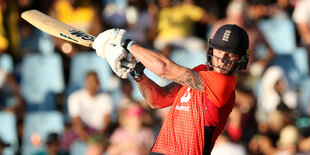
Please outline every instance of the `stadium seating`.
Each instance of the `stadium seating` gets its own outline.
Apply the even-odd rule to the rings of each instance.
[[[71,120],[68,114],[67,100],[68,100],[69,95],[75,91],[84,87],[84,83],[86,74],[91,71],[95,71],[97,73],[100,83],[102,92],[103,91],[112,94],[114,103],[115,107],[116,106],[120,97],[119,89],[120,87],[120,83],[119,78],[114,78],[113,73],[108,63],[105,59],[103,59],[96,55],[97,54],[93,51],[86,51],[78,53],[72,58],[70,69],[69,83],[65,91],[65,103],[64,107],[65,117],[66,122],[70,124]]]
[[[0,136],[3,141],[11,145],[3,150],[3,155],[15,155],[16,152],[18,147],[18,141],[17,132],[16,119],[14,114],[9,112],[5,112],[1,111],[0,114]]]
[[[56,53],[47,54],[33,53],[35,54],[30,54],[24,57],[22,61],[21,68],[21,82],[20,84],[21,92],[26,102],[27,111],[48,110],[55,110],[55,103],[53,100],[55,93],[60,93],[64,91],[64,83],[63,68],[61,59],[60,55]]]
[[[14,68],[13,63],[12,57],[8,54],[4,53],[2,54],[0,54],[0,68],[5,70],[5,71],[9,73],[13,73],[13,66]]]
[[[285,54],[292,53],[296,47],[296,36],[294,24],[292,20],[288,18],[269,18],[271,19],[266,19],[259,21],[258,26],[262,32],[265,37],[265,38],[270,45],[273,50],[278,54]]]
[[[97,72],[102,89],[106,91],[114,88],[110,87],[110,82],[109,82],[112,75],[112,72],[106,60],[103,59],[96,55],[96,53],[92,51],[85,51],[87,52],[82,52],[78,53],[73,57],[72,58],[70,69],[69,85],[75,85],[81,87],[83,87],[85,77],[88,72],[93,71]]]
[[[45,145],[45,141],[49,133],[57,133],[61,136],[64,132],[64,121],[63,116],[60,112],[56,111],[47,111],[43,112],[31,112],[26,114],[24,122],[24,128],[22,146],[22,154],[25,155],[31,155],[43,148]],[[38,135],[40,140],[41,144],[40,146],[36,147],[31,143],[31,137],[33,141],[35,135]]]
[[[301,111],[303,115],[308,116],[310,116],[309,112],[306,110],[309,109],[310,99],[310,77],[307,78],[303,80],[302,81],[303,84],[302,84],[300,88],[299,105]]]

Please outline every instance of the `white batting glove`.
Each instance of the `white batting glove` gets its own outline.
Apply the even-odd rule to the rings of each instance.
[[[114,51],[110,51],[105,47],[110,46],[121,46],[121,43],[123,39],[124,34],[125,36],[126,31],[122,29],[114,28],[115,29],[110,29],[103,32],[98,35],[94,41],[92,46],[96,51],[97,55],[103,58],[105,58],[110,54],[115,53]]]
[[[129,53],[126,58],[124,58],[121,62],[121,66],[122,68],[126,68],[126,72],[123,73],[123,77],[127,79],[129,74],[133,71],[137,63],[136,59],[133,57],[131,53]]]
[[[94,41],[93,46],[93,47],[96,51],[97,55],[101,57],[106,59],[114,72],[120,77],[123,78],[128,78],[128,74],[133,69],[129,66],[135,66],[135,62],[131,62],[127,56],[129,56],[127,51],[121,46],[121,42],[126,31],[122,29],[115,29],[117,28],[113,29],[107,30],[99,34]],[[125,61],[124,62],[124,66],[122,66],[122,61]]]

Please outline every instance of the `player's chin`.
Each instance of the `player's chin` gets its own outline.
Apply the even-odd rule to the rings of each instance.
[[[227,70],[226,67],[218,66],[214,66],[214,71],[215,71],[222,74],[228,74],[229,72],[228,68]]]
[[[220,73],[224,75],[227,75],[231,72],[227,71],[222,70]]]
[[[222,74],[226,74],[225,75],[229,73],[228,71],[223,69],[217,68],[215,66],[214,71]]]

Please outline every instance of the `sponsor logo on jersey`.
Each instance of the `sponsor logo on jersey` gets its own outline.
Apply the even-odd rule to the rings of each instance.
[[[189,101],[191,97],[190,90],[190,89],[189,87],[181,98],[181,102],[180,100],[181,103],[185,103]]]
[[[187,88],[187,89],[184,94],[181,98],[180,103],[185,103],[189,101],[191,99],[190,88]],[[185,111],[189,111],[190,110],[190,106],[178,105],[175,107],[175,110]]]
[[[190,107],[189,106],[185,106],[181,105],[182,106],[177,105],[175,108],[175,110],[185,111],[189,111],[190,109]]]

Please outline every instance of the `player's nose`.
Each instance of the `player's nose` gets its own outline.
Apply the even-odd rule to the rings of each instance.
[[[226,61],[224,60],[228,59],[228,57],[229,57],[227,53],[222,53],[218,56],[223,60],[221,61]]]

